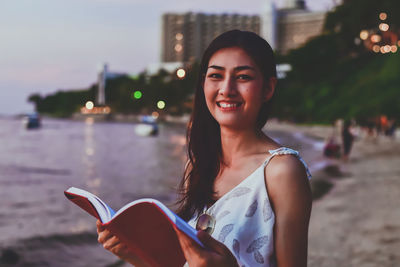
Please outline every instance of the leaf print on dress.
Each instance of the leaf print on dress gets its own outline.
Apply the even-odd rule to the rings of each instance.
[[[248,253],[253,253],[254,258],[256,262],[261,264],[264,263],[264,259],[262,255],[259,251],[259,249],[266,245],[269,239],[267,235],[258,238],[252,242],[250,244],[246,251]]]
[[[256,262],[262,264],[264,263],[264,259],[260,252],[257,250],[254,252],[254,257]]]
[[[227,224],[229,225],[225,225],[222,229],[218,237],[218,240],[223,243],[225,240],[225,239],[227,236],[233,229],[234,224]]]
[[[239,260],[240,258],[240,244],[238,240],[234,239],[233,238],[233,243],[232,247],[233,251],[236,255],[238,258]]]
[[[230,214],[230,211],[226,210],[222,212],[218,215],[217,216],[216,220],[219,221],[220,220],[227,215]]]
[[[267,243],[269,239],[267,235],[260,237],[250,243],[250,244],[246,251],[248,253],[254,252],[254,251],[259,249]]]
[[[267,197],[264,202],[263,209],[263,214],[264,222],[266,222],[271,218],[272,214],[272,209],[270,205],[270,203]]]
[[[258,202],[256,199],[249,207],[247,210],[246,214],[244,215],[247,217],[252,217],[255,213],[257,209],[258,203]]]
[[[250,188],[244,187],[240,187],[235,189],[230,193],[228,193],[227,198],[226,196],[225,201],[230,200],[232,198],[241,196],[246,194],[250,192],[251,190]]]

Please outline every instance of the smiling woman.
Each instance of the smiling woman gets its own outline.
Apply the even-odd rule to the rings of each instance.
[[[238,47],[231,47],[218,50],[211,58],[204,82],[204,93],[208,109],[212,115],[221,127],[236,127],[245,128],[254,126],[257,115],[263,103],[269,100],[272,96],[276,79],[270,79],[269,84],[264,82],[262,74],[250,56],[242,49]]]
[[[187,138],[189,158],[180,187],[181,198],[179,204],[178,214],[192,226],[199,230],[198,237],[206,247],[202,248],[180,231],[176,230],[188,266],[307,266],[307,244],[308,226],[311,209],[311,194],[308,180],[310,176],[307,168],[297,151],[281,146],[262,131],[269,114],[270,102],[274,93],[276,81],[276,68],[272,49],[266,41],[254,33],[234,30],[218,36],[205,51],[201,62],[198,82],[195,94],[193,113],[188,128]],[[142,266],[117,238],[99,228],[99,240],[107,249],[138,266]]]
[[[194,108],[188,130],[188,150],[189,160],[184,177],[181,183],[181,205],[178,213],[193,226],[204,227],[212,236],[201,234],[212,252],[204,251],[181,234],[180,239],[189,266],[307,266],[307,244],[308,226],[311,209],[311,193],[307,177],[310,177],[308,170],[298,152],[282,146],[263,133],[262,129],[267,121],[276,83],[276,67],[272,49],[266,41],[254,33],[234,30],[220,35],[209,45],[202,58],[196,91]]]

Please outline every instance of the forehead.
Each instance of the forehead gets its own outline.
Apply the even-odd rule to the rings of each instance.
[[[210,58],[208,66],[214,65],[223,67],[227,68],[232,67],[243,66],[245,65],[257,68],[256,64],[255,63],[251,57],[247,54],[247,52],[242,49],[238,47],[230,47],[228,48],[223,48],[215,52]]]

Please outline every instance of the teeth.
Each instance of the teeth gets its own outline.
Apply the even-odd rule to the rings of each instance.
[[[239,106],[239,104],[237,103],[232,103],[228,104],[226,103],[220,103],[220,106],[223,108],[230,108]]]

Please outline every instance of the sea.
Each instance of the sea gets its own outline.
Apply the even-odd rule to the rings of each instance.
[[[184,165],[186,161],[185,138],[186,125],[182,123],[160,123],[158,136],[138,136],[135,132],[136,123],[99,122],[90,117],[80,121],[44,118],[40,129],[27,130],[21,119],[17,117],[0,117],[0,266],[102,266],[107,267],[127,265],[102,247],[97,241],[95,219],[87,214],[65,198],[63,191],[72,186],[85,189],[95,194],[116,210],[135,199],[147,197],[155,198],[172,207],[177,199],[176,188],[182,176]],[[299,150],[307,162],[315,164],[315,154],[320,152],[321,141],[315,140],[296,132],[267,131],[269,135],[282,144]]]

